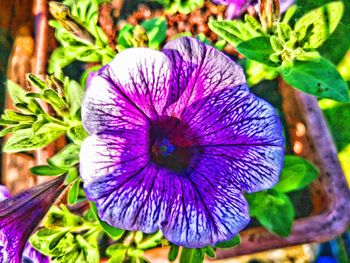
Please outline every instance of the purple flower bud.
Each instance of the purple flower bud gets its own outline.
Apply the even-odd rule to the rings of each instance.
[[[6,199],[0,202],[0,263],[10,262],[13,263],[22,263],[22,252],[27,258],[31,258],[34,262],[45,262],[47,261],[34,261],[40,258],[37,253],[30,248],[27,242],[30,236],[45,215],[48,210],[57,198],[66,187],[64,184],[64,176],[60,176],[52,180],[40,185],[38,185],[26,191],[12,197]],[[35,258],[31,257],[36,254]],[[26,251],[24,250],[27,245]]]

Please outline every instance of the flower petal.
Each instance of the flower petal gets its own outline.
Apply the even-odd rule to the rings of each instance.
[[[213,245],[218,242],[229,239],[238,233],[249,221],[249,215],[246,202],[240,190],[236,188],[225,173],[229,169],[215,170],[218,166],[215,159],[209,158],[201,158],[200,164],[192,170],[188,170],[185,174],[179,174],[150,162],[145,158],[143,153],[144,149],[140,149],[141,157],[137,158],[133,155],[127,155],[129,159],[123,159],[120,151],[108,149],[111,145],[126,149],[131,145],[129,140],[122,140],[117,141],[115,136],[103,137],[91,136],[83,145],[82,152],[92,152],[93,159],[86,157],[82,158],[94,163],[92,169],[82,162],[81,171],[85,190],[89,199],[96,203],[101,219],[116,227],[129,230],[140,230],[146,233],[151,233],[161,229],[168,240],[176,244],[191,247],[200,247],[208,245]],[[120,154],[116,156],[99,154],[114,152]]]
[[[245,191],[252,192],[262,190],[272,187],[277,181],[278,177],[283,165],[283,140],[281,124],[277,115],[272,106],[263,100],[252,95],[245,85],[238,88],[228,89],[203,100],[193,104],[185,111],[183,120],[189,127],[197,132],[198,147],[204,149],[203,154],[208,158],[216,158],[230,164],[230,174],[241,186]]]
[[[180,118],[185,108],[192,103],[202,98],[209,96],[214,92],[218,92],[229,87],[233,88],[246,82],[243,70],[233,61],[228,57],[216,49],[201,42],[193,38],[183,37],[170,42],[165,45],[163,51],[169,58],[172,64],[171,81],[171,92],[169,95],[167,106],[173,105],[168,111],[168,114]]]
[[[104,133],[114,133],[118,134],[126,129],[132,129],[136,127],[143,127],[147,125],[148,121],[146,117],[134,106],[132,102],[117,90],[112,83],[100,75],[96,74],[90,80],[90,84],[87,88],[82,106],[82,120],[84,127],[88,132],[89,134]]]
[[[113,134],[103,134],[90,136],[84,140],[81,147],[80,154],[80,174],[85,184],[88,184],[99,179],[101,177],[111,174],[121,174],[128,177],[141,168],[147,165],[149,161],[148,146],[146,135],[139,129],[125,131],[122,135],[124,136],[117,136]]]
[[[107,66],[104,70],[100,71],[100,76],[108,82],[111,89],[121,97],[128,101],[132,106],[146,117],[154,119],[163,111],[169,91],[169,82],[171,67],[169,59],[161,52],[144,48],[131,48],[119,53]],[[86,92],[89,93],[90,89]],[[93,83],[90,85],[93,87]]]
[[[5,186],[1,185],[0,186],[0,201],[2,201],[10,197],[10,194],[8,190]]]
[[[198,248],[210,245],[214,245],[219,242],[231,239],[249,223],[249,213],[247,203],[241,191],[225,180],[226,174],[216,170],[213,175],[208,168],[213,164],[210,159],[205,159],[206,166],[202,165],[191,172],[188,177],[180,176],[175,177],[169,190],[172,191],[172,198],[168,204],[165,221],[162,222],[161,228],[166,239],[178,245],[187,247]],[[215,183],[210,180],[216,177]],[[222,179],[219,184],[220,178]]]

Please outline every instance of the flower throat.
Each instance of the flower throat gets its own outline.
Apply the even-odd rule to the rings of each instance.
[[[169,169],[178,173],[182,173],[186,170],[190,163],[194,154],[192,146],[193,145],[192,141],[188,139],[190,136],[187,131],[188,131],[180,120],[174,117],[162,117],[160,121],[152,123],[150,135],[151,135],[150,146],[150,150],[151,160],[158,165]]]

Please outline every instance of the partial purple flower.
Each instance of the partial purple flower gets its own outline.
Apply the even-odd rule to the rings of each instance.
[[[258,6],[260,1],[256,0],[214,0],[214,3],[218,4],[227,5],[225,17],[230,20],[238,17],[242,15],[246,11],[249,6],[255,6],[257,11],[258,10],[259,10]],[[280,7],[281,13],[285,12],[294,2],[294,0],[280,0]]]
[[[0,201],[2,201],[10,197],[10,193],[8,189],[6,189],[8,188],[2,185],[0,185]]]
[[[190,247],[201,247],[230,239],[246,226],[249,221],[248,206],[242,191],[253,192],[270,188],[276,183],[283,164],[283,141],[281,124],[272,106],[250,93],[242,69],[229,58],[215,49],[192,38],[185,37],[169,42],[161,52],[143,48],[128,49],[120,53],[91,79],[83,101],[82,112],[83,124],[90,135],[83,143],[80,154],[81,175],[88,198],[96,203],[100,218],[115,227],[131,230],[140,230],[146,233],[151,233],[161,229],[165,237],[174,244]]]
[[[49,263],[50,261],[49,257],[42,254],[31,246],[29,242],[27,242],[24,249],[22,259],[22,263]]]
[[[28,239],[43,218],[50,207],[65,188],[63,175],[43,184],[34,187],[22,193],[4,200],[0,202],[0,263],[10,262],[11,263],[22,263],[22,254],[24,255],[23,260],[30,258],[34,263],[39,262],[47,262],[45,257],[41,257],[35,252],[33,248],[29,247]],[[35,261],[43,259],[45,261]]]

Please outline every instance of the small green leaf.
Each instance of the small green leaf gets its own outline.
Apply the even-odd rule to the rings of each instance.
[[[70,139],[77,144],[80,144],[88,135],[88,134],[84,128],[82,124],[79,124],[75,126],[69,128],[67,134]]]
[[[67,234],[69,229],[68,228],[64,229],[50,229],[45,228],[38,230],[35,234],[30,237],[30,243],[35,249],[44,254],[53,256],[56,255],[58,256],[59,251],[55,250],[56,246],[59,244],[63,237]]]
[[[239,20],[229,20],[231,21],[226,20],[222,21],[210,21],[208,25],[212,31],[213,31],[222,38],[235,47],[242,42],[257,38],[263,35],[261,31],[261,26],[257,26],[256,24],[250,16],[245,16],[246,22]]]
[[[4,118],[6,120],[12,121],[25,122],[32,122],[36,120],[38,118],[34,115],[31,115],[25,114],[18,112],[17,112],[10,110],[5,110],[4,115],[1,117]]]
[[[299,190],[305,187],[311,183],[317,176],[319,172],[316,167],[306,160],[296,156],[286,155],[285,160],[284,167],[281,174],[279,182],[274,186],[274,189],[279,192],[287,193],[287,192]]]
[[[28,77],[29,82],[34,86],[38,88],[40,90],[44,90],[46,89],[46,85],[44,81],[40,78],[37,76],[33,74],[28,74],[27,79]]]
[[[212,247],[208,246],[206,248],[205,246],[205,251],[208,256],[212,258],[215,258],[216,254],[215,255],[215,251]]]
[[[297,5],[292,5],[292,6],[288,8],[283,17],[282,22],[283,23],[287,24],[291,19],[294,15],[297,9]]]
[[[285,66],[282,66],[282,76],[285,81],[292,86],[304,92],[323,98],[328,98],[343,102],[349,101],[348,84],[344,81],[334,65],[327,60],[322,58],[314,61],[296,61],[293,66],[286,70]]]
[[[95,215],[98,219],[101,225],[105,231],[112,239],[117,240],[123,235],[125,231],[124,230],[113,227],[106,223],[105,221],[101,220],[98,214],[97,208],[95,203],[91,202],[90,203],[91,207]]]
[[[117,259],[123,260],[126,255],[126,253],[128,248],[129,247],[123,244],[113,244],[106,249],[106,253],[108,256],[112,256],[113,260],[110,262],[123,262],[121,261],[117,261]]]
[[[179,251],[179,247],[177,245],[173,244],[172,244],[170,248],[168,256],[168,260],[172,262],[173,261],[177,258]]]
[[[67,115],[69,111],[67,103],[64,100],[57,92],[51,89],[46,89],[43,93],[42,95],[44,100],[50,104],[54,109],[56,112],[62,116],[66,116]]]
[[[204,261],[205,253],[203,249],[189,248],[187,248],[183,247],[179,263],[201,263]]]
[[[75,167],[69,169],[66,177],[66,180],[65,180],[67,184],[69,184],[75,181],[79,176],[78,169]],[[79,188],[77,190],[78,192],[78,196],[79,194]]]
[[[288,24],[284,23],[278,23],[277,26],[277,31],[278,37],[281,41],[286,42],[290,38],[292,31],[291,27]]]
[[[3,126],[15,125],[18,124],[18,121],[6,120],[7,119],[0,118],[0,125]]]
[[[246,195],[247,199],[249,203],[250,209],[250,215],[256,217],[260,223],[262,225],[268,230],[278,235],[285,237],[289,235],[291,231],[294,217],[294,209],[292,204],[287,195],[278,192],[273,190],[269,190]]]
[[[64,133],[64,129],[60,126],[53,124],[46,124],[40,128],[35,134],[31,128],[16,131],[9,139],[5,144],[3,150],[6,152],[14,152],[27,151],[36,149],[41,148],[49,144],[54,141]]]
[[[9,127],[5,128],[1,130],[0,131],[0,137],[2,137],[12,132],[14,127]]]
[[[133,47],[133,34],[134,26],[133,26],[130,24],[125,24],[119,32],[118,35],[118,49],[121,51],[127,48]]]
[[[141,231],[137,231],[135,234],[134,240],[136,244],[140,244],[141,240],[142,242],[143,237],[143,233]]]
[[[86,240],[85,240],[83,236],[79,235],[76,235],[76,239],[81,248],[83,253],[81,253],[82,257],[75,262],[79,263],[77,262],[84,263],[98,263],[100,262],[100,258],[99,253],[98,246],[95,246],[91,244]]]
[[[32,129],[34,133],[38,131],[41,127],[47,123],[48,123],[47,119],[41,114],[37,116],[37,120],[32,124]]]
[[[137,245],[137,248],[141,250],[145,250],[150,248],[155,247],[161,243],[161,239],[163,238],[163,235],[161,231],[157,231],[157,232],[151,235],[147,236],[141,243]]]
[[[166,38],[167,24],[165,18],[161,17],[157,17],[157,18],[150,19],[143,22],[141,25],[145,30],[149,39],[148,46],[150,48],[155,49],[159,49],[161,45],[165,40]]]
[[[226,241],[218,242],[220,243],[215,244],[215,247],[220,248],[230,248],[236,246],[240,244],[240,237],[241,236],[237,235],[235,236],[231,239]]]
[[[76,204],[78,199],[80,184],[81,181],[79,180],[75,180],[73,184],[70,188],[69,190],[67,199],[69,204],[72,205]]]
[[[80,114],[77,116],[81,107],[81,105],[83,98],[84,94],[84,90],[82,86],[77,82],[74,80],[69,80],[66,87],[65,86],[65,91],[69,105],[70,115],[71,116],[76,119],[80,120]]]
[[[269,57],[275,52],[271,45],[270,38],[271,37],[264,36],[260,37],[254,38],[244,42],[242,42],[237,46],[237,50],[247,58],[258,62],[262,63],[271,67],[277,67],[278,65],[270,60]]]
[[[7,89],[14,104],[20,103],[24,103],[28,101],[30,99],[26,98],[26,93],[24,89],[20,86],[14,82],[10,80],[7,80]]]
[[[69,168],[75,165],[79,162],[79,158],[80,146],[76,144],[69,144],[56,154],[54,156],[47,160],[50,165],[65,170],[69,170]]]
[[[280,39],[275,36],[271,36],[270,38],[270,42],[272,47],[274,51],[278,52],[282,52],[284,48],[284,43]]]
[[[36,174],[34,175],[49,176],[54,176],[63,174],[67,171],[59,169],[51,166],[45,165],[38,165],[40,166],[35,166],[30,168],[31,173]]]
[[[332,2],[312,10],[296,21],[294,32],[298,33],[299,39],[302,43],[302,48],[317,48],[321,46],[325,41],[333,32],[337,27],[343,15],[344,11],[344,3],[341,1],[335,1],[337,2]]]

